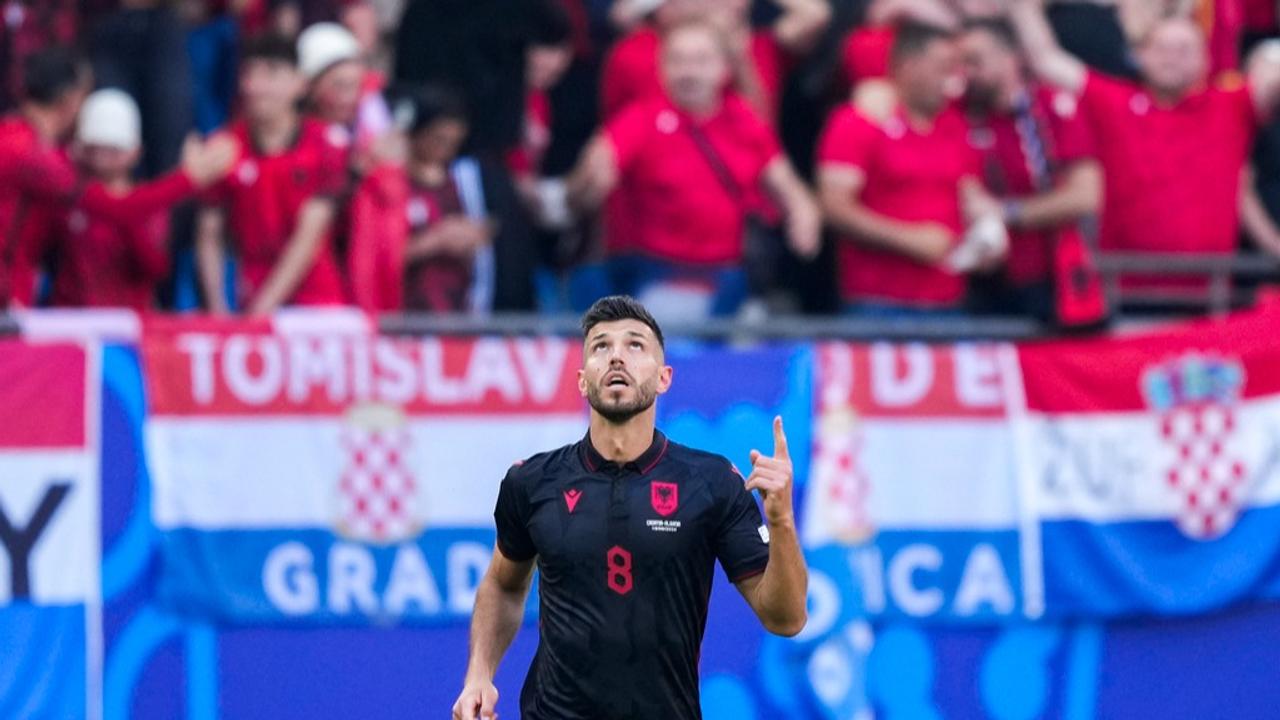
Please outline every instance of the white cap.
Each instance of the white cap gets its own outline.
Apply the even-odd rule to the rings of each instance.
[[[360,56],[360,46],[354,35],[340,24],[326,22],[311,25],[300,34],[297,43],[299,69],[307,80],[313,80],[335,64],[349,60],[357,60]]]
[[[138,106],[129,94],[119,89],[109,88],[95,91],[87,97],[80,111],[76,138],[83,145],[108,146],[133,151],[141,146],[141,121]]]

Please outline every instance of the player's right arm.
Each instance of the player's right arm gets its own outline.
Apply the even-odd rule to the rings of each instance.
[[[1080,93],[1084,88],[1088,72],[1083,62],[1066,52],[1058,43],[1044,13],[1044,0],[1009,0],[1009,18],[1017,33],[1025,55],[1034,73],[1043,81],[1073,93]]]
[[[530,587],[534,565],[534,560],[516,561],[505,556],[500,548],[496,547],[488,569],[478,588],[472,618],[470,642],[470,656],[463,689],[453,708],[453,720],[495,720],[498,692],[493,681],[498,665],[522,623],[526,598]]]

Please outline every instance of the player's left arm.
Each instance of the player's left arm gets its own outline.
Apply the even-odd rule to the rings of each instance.
[[[286,303],[311,269],[328,237],[328,232],[335,215],[334,201],[328,198],[314,197],[305,202],[299,210],[296,226],[282,254],[248,309],[249,316],[268,315]]]
[[[766,189],[784,210],[788,243],[793,251],[806,260],[812,260],[820,252],[822,224],[821,211],[813,195],[784,155],[778,154],[765,168],[762,178]]]
[[[770,538],[768,562],[764,572],[738,582],[737,587],[768,631],[779,635],[794,636],[803,629],[807,620],[807,568],[799,542],[792,502],[793,471],[780,416],[774,419],[775,452],[771,458],[755,450],[751,452],[752,469],[745,486],[748,491],[756,489],[762,494]]]
[[[1260,123],[1267,123],[1276,116],[1277,105],[1280,104],[1280,40],[1273,39],[1260,43],[1247,59],[1246,70],[1249,90],[1255,113]]]

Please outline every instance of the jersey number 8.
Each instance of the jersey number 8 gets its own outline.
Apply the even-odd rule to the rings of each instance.
[[[624,595],[630,592],[633,586],[632,567],[632,557],[630,552],[623,548],[615,545],[608,550],[606,555],[607,563],[607,584],[610,589],[620,595]]]

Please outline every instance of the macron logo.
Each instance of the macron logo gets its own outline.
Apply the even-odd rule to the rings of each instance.
[[[564,497],[569,513],[573,513],[582,494],[583,491],[576,489],[564,491]]]

